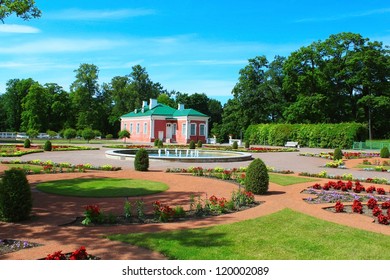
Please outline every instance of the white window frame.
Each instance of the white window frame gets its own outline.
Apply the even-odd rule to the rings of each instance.
[[[143,130],[143,134],[147,134],[147,122],[144,122]]]
[[[186,123],[182,123],[182,133],[180,133],[184,136],[186,136],[187,124]]]
[[[136,134],[139,134],[140,132],[140,123],[136,123]]]
[[[190,136],[194,136],[198,135],[196,134],[197,130],[197,124],[195,123],[190,123]]]
[[[206,130],[206,125],[204,124],[200,124],[199,127],[199,135],[201,136],[205,136],[206,135],[205,128]]]
[[[130,131],[129,131],[131,135],[133,132],[133,123],[130,123]]]
[[[175,135],[176,135],[177,128],[177,124],[175,123],[173,123],[172,126],[172,136]]]

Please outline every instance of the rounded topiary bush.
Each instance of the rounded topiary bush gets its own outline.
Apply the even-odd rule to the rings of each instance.
[[[339,160],[343,158],[343,153],[341,149],[340,148],[336,148],[334,151],[333,158],[333,160]]]
[[[29,139],[25,139],[24,142],[24,148],[30,148],[31,146],[31,141]]]
[[[197,147],[200,148],[201,148],[203,144],[201,140],[200,139],[197,143]]]
[[[19,169],[11,169],[5,171],[3,177],[1,182],[0,180],[0,220],[8,222],[16,222],[28,219],[30,215],[32,207],[32,197],[30,187],[24,171]]]
[[[232,149],[238,149],[238,145],[237,141],[234,141],[232,144]]]
[[[388,147],[383,147],[380,151],[380,157],[383,158],[389,158],[390,154],[389,149]]]
[[[250,145],[249,141],[245,141],[245,147],[246,149],[250,148]]]
[[[159,139],[155,139],[154,142],[154,146],[157,147],[159,146],[159,142],[160,140]]]
[[[134,164],[135,170],[140,171],[148,171],[149,165],[149,157],[148,152],[144,149],[142,148],[138,150],[136,154]]]
[[[51,141],[47,140],[44,145],[44,151],[52,151],[52,145]]]
[[[191,140],[189,144],[189,149],[195,149],[195,141]]]
[[[246,191],[249,191],[255,194],[264,194],[268,191],[269,183],[269,177],[266,165],[264,163],[261,159],[256,159],[251,162],[252,163],[248,166],[245,179],[245,187]]]

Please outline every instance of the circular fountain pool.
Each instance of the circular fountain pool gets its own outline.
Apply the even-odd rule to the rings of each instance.
[[[165,160],[173,161],[190,162],[228,162],[243,161],[252,160],[252,156],[250,153],[240,152],[226,151],[204,150],[176,149],[147,149],[148,154],[150,159]],[[138,150],[139,149],[123,149],[119,150],[110,150],[106,152],[106,157],[111,158],[123,160],[130,160],[134,158]]]

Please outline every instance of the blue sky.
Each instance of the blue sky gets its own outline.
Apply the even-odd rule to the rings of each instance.
[[[112,1],[88,0],[84,1],[74,0],[61,1],[57,0],[36,0],[37,6],[43,11],[42,18],[29,21],[13,18],[7,18],[4,25],[0,23],[0,93],[5,91],[7,81],[16,78],[32,78],[41,83],[55,82],[67,90],[76,77],[74,71],[83,63],[92,63],[99,67],[99,84],[110,82],[112,77],[130,74],[132,66],[139,64],[146,69],[152,81],[161,83],[165,89],[189,93],[203,93],[224,103],[227,99],[232,97],[231,91],[238,79],[240,69],[246,66],[248,59],[265,54],[270,61],[276,55],[288,56],[292,52],[315,41],[327,39],[329,35],[344,32],[352,32],[359,33],[364,37],[390,45],[390,1],[335,0],[325,1],[300,1],[296,0],[264,1],[247,0],[233,1],[203,1],[169,0],[140,1],[118,0]]]

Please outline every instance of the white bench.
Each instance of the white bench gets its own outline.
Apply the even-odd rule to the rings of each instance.
[[[290,147],[299,148],[298,142],[294,142],[290,141],[289,142],[285,142],[287,143],[283,146],[287,147]]]

